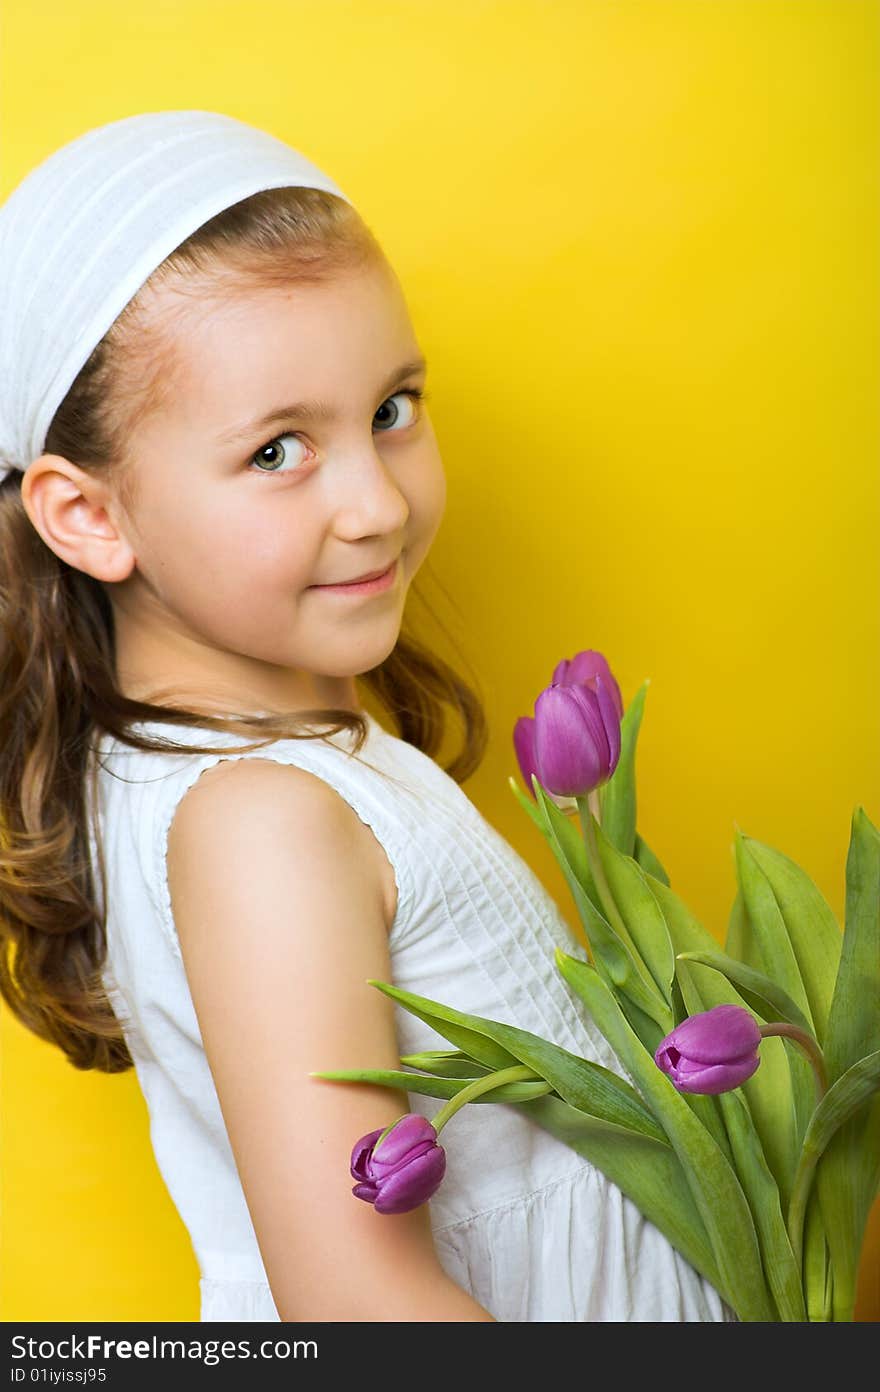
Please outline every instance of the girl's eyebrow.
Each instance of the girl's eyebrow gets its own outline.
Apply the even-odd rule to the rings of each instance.
[[[276,408],[260,418],[235,426],[215,438],[218,444],[239,443],[276,424],[288,421],[294,418],[306,421],[326,421],[334,418],[337,412],[332,405],[321,400],[306,400]],[[427,370],[427,359],[421,356],[395,369],[381,390],[385,394],[389,394],[408,377]]]

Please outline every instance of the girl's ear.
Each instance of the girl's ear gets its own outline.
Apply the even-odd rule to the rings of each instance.
[[[131,573],[135,564],[135,555],[112,501],[113,496],[107,484],[61,456],[53,454],[43,454],[29,465],[24,474],[21,487],[23,505],[32,524],[48,547],[62,560],[99,580],[111,582],[125,580]]]

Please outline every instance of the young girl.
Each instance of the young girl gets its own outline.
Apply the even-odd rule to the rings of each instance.
[[[353,1197],[349,1160],[355,1140],[412,1110],[431,1118],[441,1101],[390,1089],[316,1079],[310,1073],[350,1067],[399,1067],[399,1056],[449,1043],[367,983],[374,978],[544,1036],[627,1076],[554,965],[554,946],[579,952],[550,895],[460,788],[482,756],[486,728],[478,699],[450,668],[402,631],[407,594],[443,519],[446,482],[424,397],[425,363],[396,274],[345,194],[306,158],[266,133],[219,113],[168,110],[109,123],[59,149],[18,185],[0,212],[0,527],[2,860],[3,997],[22,1021],[81,1069],[136,1070],[150,1114],[155,1159],[194,1244],[204,1321],[710,1321],[734,1318],[713,1289],[600,1171],[507,1104],[466,1106],[443,1132],[447,1176],[428,1206],[390,1217]],[[465,749],[445,771],[434,761],[450,710],[462,717]],[[388,718],[383,724],[363,705],[365,693]]]

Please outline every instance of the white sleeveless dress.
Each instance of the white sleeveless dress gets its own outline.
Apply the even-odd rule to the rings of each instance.
[[[168,832],[177,803],[202,772],[223,758],[260,757],[298,766],[322,778],[346,800],[381,843],[394,871],[399,899],[389,939],[393,984],[470,1013],[516,1025],[628,1076],[553,962],[555,945],[585,957],[538,877],[434,760],[391,733],[365,712],[370,734],[357,759],[350,756],[353,736],[343,730],[326,741],[285,739],[251,753],[235,753],[243,737],[156,723],[142,725],[151,735],[230,748],[229,755],[159,753],[133,750],[105,735],[99,742],[98,810],[108,876],[108,954],[103,980],[125,1033],[150,1116],[150,1135],[158,1166],[191,1240],[200,1269],[201,1321],[279,1321],[236,1168],[190,995],[172,914],[165,861]],[[447,1175],[429,1206],[435,1247],[444,1270],[499,1321],[730,1321],[736,1318],[720,1297],[618,1188],[581,1156],[506,1104],[481,1104],[461,1109],[443,1131]],[[400,1054],[454,1047],[425,1023],[395,1004]],[[433,1116],[443,1100],[400,1091],[401,1110]]]

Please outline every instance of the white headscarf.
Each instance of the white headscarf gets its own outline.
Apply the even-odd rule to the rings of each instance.
[[[23,179],[0,207],[0,481],[14,468],[24,471],[44,451],[45,437],[57,409],[93,349],[154,269],[191,233],[217,213],[255,192],[286,185],[320,188],[351,202],[337,185],[301,153],[266,132],[222,113],[196,110],[171,110],[134,115],[90,130],[52,153]]]

